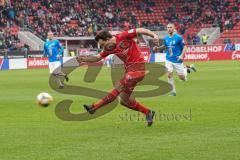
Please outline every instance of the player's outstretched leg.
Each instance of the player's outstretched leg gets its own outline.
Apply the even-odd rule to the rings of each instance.
[[[83,106],[88,113],[90,114],[94,114],[96,110],[95,111],[92,105],[88,105],[84,104]]]
[[[59,89],[63,89],[64,87],[64,85],[59,75],[60,74],[57,74],[53,73],[53,76],[57,78],[55,79],[58,85],[59,85]]]
[[[113,89],[109,94],[97,102],[92,105],[86,105],[86,104],[83,106],[86,111],[91,114],[94,114],[95,111],[103,106],[108,104],[112,102],[117,98],[120,93],[121,92],[117,89]]]
[[[147,124],[149,127],[152,126],[154,117],[155,115],[155,111],[153,111],[151,110],[146,116]]]
[[[67,74],[66,73],[64,77],[67,82],[69,81],[69,78]]]
[[[147,126],[151,126],[153,122],[154,114],[155,116],[155,111],[153,111],[149,109],[143,105],[139,103],[135,100],[130,98],[130,96],[132,92],[132,91],[128,90],[130,91],[128,93],[126,90],[120,94],[120,104],[130,109],[141,112],[146,116]]]
[[[197,70],[196,66],[193,64],[191,64],[190,67],[195,73]]]
[[[184,66],[183,64],[179,66],[176,66],[176,69],[178,70],[176,70],[179,77],[182,81],[187,81],[187,75],[192,72],[196,72],[197,70],[194,64]]]
[[[172,90],[170,94],[168,95],[171,96],[176,96],[176,90],[173,76],[173,72],[168,72],[168,83],[172,86]]]
[[[68,83],[69,79],[68,75],[62,72],[60,73],[58,73],[57,76],[62,77],[60,76],[64,77],[64,78]]]
[[[198,71],[197,70],[197,69],[195,65],[193,64],[189,65],[186,65],[187,71],[189,73]]]
[[[123,101],[125,102],[121,101],[121,105],[122,105],[130,109],[141,112],[146,116],[147,126],[149,126],[149,128],[152,124],[154,119],[155,111],[153,111],[147,108],[143,105],[134,100],[130,99],[129,100],[125,101],[127,100]]]

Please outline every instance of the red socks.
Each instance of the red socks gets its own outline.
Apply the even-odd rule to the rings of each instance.
[[[127,107],[140,112],[144,113],[145,115],[148,114],[150,110],[141,104],[134,100],[130,99],[129,99],[127,103],[127,105],[130,105],[128,106]]]
[[[105,97],[99,101],[94,104],[93,103],[93,108],[94,110],[98,109],[103,106],[109,103],[110,103],[115,100],[120,93],[117,89],[114,89],[110,92],[112,93],[110,93]]]
[[[105,105],[110,103],[116,99],[120,93],[117,89],[113,89],[109,94],[99,101],[93,104],[93,109],[96,110],[100,108]],[[149,113],[150,110],[141,104],[137,102],[138,101],[132,99],[128,99],[125,105],[127,107],[134,110],[144,113],[145,115]]]

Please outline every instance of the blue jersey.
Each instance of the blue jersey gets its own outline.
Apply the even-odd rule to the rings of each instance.
[[[58,40],[46,40],[46,42],[44,44],[44,55],[47,55],[49,60],[49,62],[61,61],[60,60],[60,58],[63,54],[63,48]]]
[[[164,37],[164,45],[167,47],[166,52],[166,60],[167,60],[174,63],[182,63],[182,60],[179,60],[178,58],[182,53],[184,46],[185,46],[183,38],[178,34],[174,34],[172,37],[168,35]]]

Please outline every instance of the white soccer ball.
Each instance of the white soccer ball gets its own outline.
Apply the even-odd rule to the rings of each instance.
[[[46,107],[49,105],[51,105],[49,104],[53,101],[53,97],[48,93],[44,92],[40,93],[37,95],[37,104],[41,106]]]

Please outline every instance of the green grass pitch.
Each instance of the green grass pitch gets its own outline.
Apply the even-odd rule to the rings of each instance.
[[[216,62],[199,62],[195,63],[198,68],[198,72],[189,75],[189,81],[185,83],[176,79],[177,97],[162,96],[150,98],[143,98],[138,100],[156,111],[163,116],[157,119],[151,128],[145,127],[145,121],[136,117],[136,112],[127,109],[119,105],[115,110],[97,119],[83,122],[69,122],[63,121],[57,118],[54,113],[55,105],[62,100],[68,98],[74,100],[72,112],[77,113],[83,112],[81,105],[85,103],[91,103],[97,99],[80,96],[66,95],[55,92],[48,85],[48,69],[43,69],[0,71],[0,160],[187,160],[240,160],[240,65],[239,61],[220,61]],[[108,69],[103,69],[95,84],[84,84],[84,85],[106,91],[111,89],[110,77]],[[36,105],[35,100],[36,95],[43,91],[49,92],[54,98],[54,103],[47,108],[43,108]],[[70,84],[81,85],[84,72],[84,69],[78,69],[70,75]],[[180,119],[171,118],[171,116],[181,115]]]

